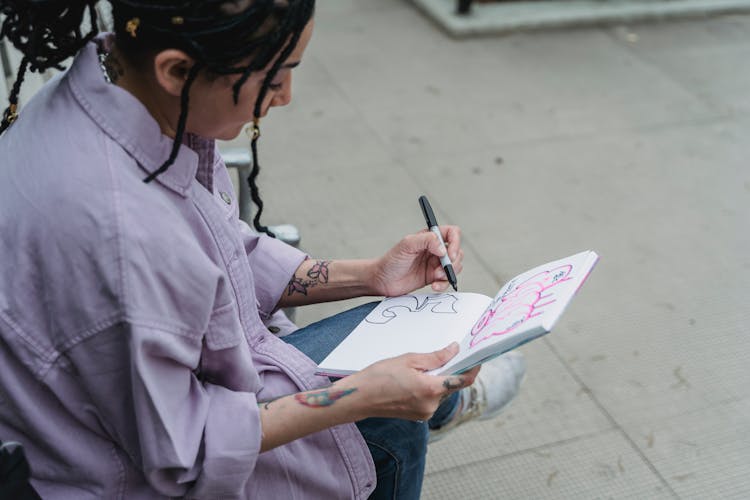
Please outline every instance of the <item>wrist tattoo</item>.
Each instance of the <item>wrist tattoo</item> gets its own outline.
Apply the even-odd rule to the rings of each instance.
[[[307,271],[305,277],[301,278],[295,275],[290,281],[287,287],[287,296],[291,296],[295,293],[299,293],[303,295],[307,295],[309,289],[319,284],[328,282],[329,278],[329,266],[332,261],[330,260],[324,260],[320,261],[316,261],[314,265]]]
[[[318,408],[331,406],[338,400],[356,391],[356,388],[349,388],[351,389],[339,390],[333,390],[327,389],[315,392],[301,393],[295,394],[295,400],[302,405],[313,408]]]
[[[447,390],[454,390],[459,389],[463,387],[465,383],[464,377],[452,377],[444,380],[443,383],[443,387]]]

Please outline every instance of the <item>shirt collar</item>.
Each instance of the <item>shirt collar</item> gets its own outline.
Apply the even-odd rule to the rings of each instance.
[[[133,157],[144,172],[144,177],[164,163],[170,155],[173,139],[163,134],[156,121],[141,102],[126,90],[105,81],[96,50],[102,46],[106,52],[113,42],[113,35],[104,35],[87,44],[79,52],[68,73],[69,84],[75,98],[99,127]],[[215,145],[213,140],[186,134],[185,144],[181,145],[176,159],[166,172],[159,175],[155,181],[185,197],[191,184],[199,171],[202,184],[210,191],[212,187],[213,159]]]

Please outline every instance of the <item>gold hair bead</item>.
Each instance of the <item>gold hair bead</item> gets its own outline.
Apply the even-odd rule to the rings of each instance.
[[[171,18],[171,23],[174,25],[183,25],[184,23],[184,18],[181,16],[175,16]]]
[[[132,36],[130,37],[136,38],[137,34],[137,30],[140,24],[140,19],[137,17],[135,17],[131,19],[126,23],[126,31]]]
[[[17,108],[17,104],[13,103],[11,103],[6,111],[5,122],[9,125],[13,123],[17,118],[18,117]]]

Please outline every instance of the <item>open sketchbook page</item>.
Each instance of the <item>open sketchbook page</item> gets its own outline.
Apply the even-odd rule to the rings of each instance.
[[[360,370],[377,361],[411,352],[425,353],[444,348],[453,341],[460,342],[468,333],[473,325],[493,299],[484,295],[473,293],[444,293],[442,294],[414,294],[384,299],[319,366],[318,373],[333,375],[349,374]]]
[[[462,370],[467,368],[462,361],[471,360],[475,363],[489,355],[502,353],[550,331],[586,279],[598,260],[598,255],[591,250],[539,266],[514,278],[504,285],[476,323],[472,326],[470,334],[460,341],[461,352],[443,368],[435,373],[450,373],[452,367]]]

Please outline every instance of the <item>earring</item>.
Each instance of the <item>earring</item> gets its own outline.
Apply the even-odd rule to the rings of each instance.
[[[260,136],[261,135],[259,126],[260,120],[256,118],[255,120],[254,118],[252,125],[250,125],[247,129],[247,133],[251,140],[257,140]]]

